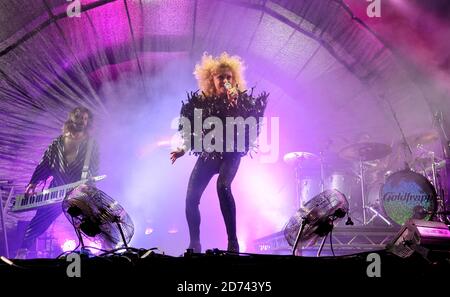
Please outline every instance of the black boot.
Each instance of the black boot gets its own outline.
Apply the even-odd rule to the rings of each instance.
[[[228,242],[228,246],[227,251],[232,252],[239,253],[239,244],[237,240],[237,239],[235,240],[229,240]]]
[[[201,253],[201,245],[200,241],[191,241],[189,245],[188,249],[192,249],[194,253]]]

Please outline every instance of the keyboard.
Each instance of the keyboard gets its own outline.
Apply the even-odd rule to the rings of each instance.
[[[57,203],[61,202],[69,192],[80,185],[84,184],[88,182],[94,182],[99,181],[107,177],[106,175],[102,175],[82,180],[69,184],[47,189],[41,192],[35,193],[29,197],[24,194],[18,195],[15,198],[15,202],[12,208],[12,212],[20,212],[32,210],[40,207]]]

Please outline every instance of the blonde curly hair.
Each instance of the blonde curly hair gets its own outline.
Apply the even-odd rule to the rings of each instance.
[[[215,94],[215,89],[213,80],[213,76],[219,69],[224,68],[229,68],[231,71],[238,90],[242,92],[246,89],[246,84],[243,71],[244,72],[245,68],[244,63],[240,57],[235,55],[231,56],[226,52],[221,53],[218,57],[214,57],[205,52],[203,55],[200,63],[196,64],[195,69],[193,73],[198,81],[199,89],[207,96],[211,96]]]

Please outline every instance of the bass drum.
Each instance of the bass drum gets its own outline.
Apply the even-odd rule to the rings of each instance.
[[[389,175],[380,190],[379,201],[385,214],[394,222],[403,226],[405,222],[412,218],[417,219],[429,220],[435,214],[437,206],[437,197],[436,192],[433,186],[423,175],[407,170],[402,170]]]

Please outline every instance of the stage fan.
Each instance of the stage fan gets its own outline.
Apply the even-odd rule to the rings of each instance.
[[[314,241],[321,237],[327,236],[334,226],[334,222],[344,217],[348,211],[349,205],[345,195],[334,189],[332,190],[327,190],[319,194],[304,204],[304,207],[299,209],[289,220],[285,226],[283,231],[288,244],[293,247],[293,255],[296,252],[298,244],[306,242],[309,240]]]
[[[130,217],[119,203],[100,190],[90,185],[80,185],[70,192],[65,198],[62,204],[64,214],[74,227],[83,249],[84,245],[81,233],[95,241],[100,241],[102,245],[105,249],[112,249],[124,247],[127,248],[130,241],[134,233],[134,225]]]

